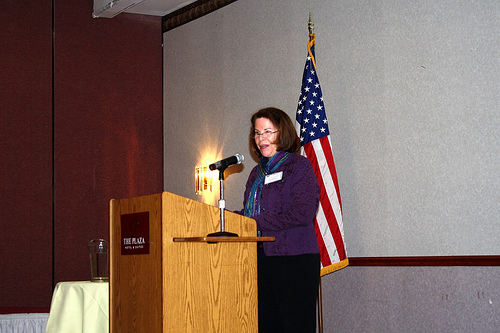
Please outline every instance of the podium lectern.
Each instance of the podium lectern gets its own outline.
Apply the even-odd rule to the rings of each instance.
[[[257,249],[256,224],[254,220],[231,212],[226,213],[226,228],[232,232],[237,233],[240,237],[229,237],[225,240],[207,238],[206,234],[219,230],[220,210],[216,207],[170,193],[164,193],[110,201],[110,332],[258,332],[257,301]]]

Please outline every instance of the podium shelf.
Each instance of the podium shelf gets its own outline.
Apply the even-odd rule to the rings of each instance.
[[[275,241],[275,237],[211,237],[203,236],[201,237],[174,237],[173,240],[175,242],[204,242],[208,243],[227,242],[258,242],[265,241],[263,242]]]

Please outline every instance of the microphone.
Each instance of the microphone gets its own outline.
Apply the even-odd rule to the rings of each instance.
[[[221,160],[212,164],[209,165],[209,169],[213,171],[214,170],[223,170],[227,168],[229,166],[235,164],[239,164],[244,160],[244,156],[238,153],[234,154],[236,155]]]

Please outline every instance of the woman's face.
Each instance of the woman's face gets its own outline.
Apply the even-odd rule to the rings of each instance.
[[[255,137],[254,135],[255,142],[262,156],[267,157],[272,157],[278,151],[275,143],[277,136],[277,130],[273,123],[269,119],[265,118],[257,118],[254,125],[255,129]]]

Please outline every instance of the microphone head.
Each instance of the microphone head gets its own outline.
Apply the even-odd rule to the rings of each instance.
[[[237,153],[233,156],[235,156],[237,160],[237,164],[239,164],[243,162],[244,160],[244,156],[239,153]]]

